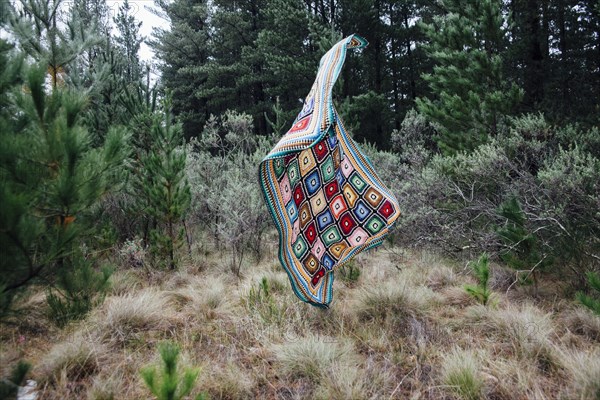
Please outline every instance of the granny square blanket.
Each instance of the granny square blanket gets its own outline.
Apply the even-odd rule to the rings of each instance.
[[[398,202],[377,176],[371,163],[345,130],[332,102],[332,88],[339,75],[345,59],[347,49],[364,48],[367,44],[366,40],[356,35],[352,35],[335,44],[321,59],[316,79],[304,102],[303,107],[292,126],[259,165],[259,178],[265,198],[279,233],[279,258],[288,275],[295,293],[302,300],[316,306],[326,307],[331,303],[334,271],[362,251],[380,245],[400,215]]]

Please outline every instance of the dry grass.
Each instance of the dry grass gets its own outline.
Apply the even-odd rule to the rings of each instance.
[[[91,325],[85,329],[96,334],[100,340],[108,342],[112,345],[123,345],[136,340],[144,342],[143,336],[145,332],[162,331],[170,326],[174,315],[173,309],[165,292],[154,289],[143,289],[145,290],[107,298],[102,307],[95,311],[90,318]]]
[[[564,327],[590,341],[600,343],[600,316],[593,314],[590,310],[580,307],[573,307],[566,310],[562,319],[564,323]]]
[[[252,393],[256,383],[253,376],[251,375],[234,361],[229,361],[217,368],[213,365],[205,365],[202,369],[198,382],[199,387],[211,395],[211,398],[224,399],[249,399],[253,398]]]
[[[410,316],[422,315],[436,304],[443,302],[442,298],[430,289],[423,286],[415,287],[395,281],[387,281],[359,291],[356,300],[355,311],[360,319],[364,321],[374,320],[401,319]]]
[[[111,375],[105,376],[98,376],[94,379],[87,392],[87,400],[111,400],[118,399],[123,392],[123,387],[126,381],[125,376],[121,373],[116,372]]]
[[[458,398],[468,400],[476,400],[482,397],[484,386],[484,381],[481,375],[481,363],[479,358],[476,353],[470,350],[463,350],[459,348],[454,348],[443,357],[441,367],[441,380],[446,385],[446,389]]]
[[[594,351],[566,350],[560,349],[559,351],[562,363],[571,378],[571,382],[565,391],[569,398],[578,399],[589,399],[591,400],[600,398],[600,349],[596,348]]]
[[[180,307],[183,314],[190,317],[212,320],[217,319],[224,319],[232,315],[233,305],[233,299],[225,294],[228,290],[222,282],[217,280],[207,282],[195,277],[188,280],[187,285],[181,287],[168,293],[169,297],[173,299]]]
[[[526,304],[520,307],[509,307],[505,309],[499,310],[490,314],[492,324],[499,334],[510,342],[517,357],[530,360],[536,362],[541,371],[548,372],[559,367],[559,361],[554,351],[551,341],[555,328],[550,313],[545,313],[538,308],[529,304]]]
[[[600,319],[568,299],[540,296],[534,305],[526,290],[515,286],[508,295],[503,288],[507,279],[501,267],[494,266],[498,303],[486,307],[475,303],[462,288],[471,279],[463,264],[454,264],[425,251],[382,250],[359,256],[360,278],[353,286],[336,279],[332,308],[324,311],[302,303],[293,295],[288,279],[275,258],[245,267],[240,279],[222,267],[222,255],[215,251],[205,251],[197,263],[190,262],[178,272],[121,269],[113,276],[113,286],[105,302],[84,319],[61,330],[52,327],[41,308],[35,307],[15,325],[0,328],[0,360],[12,366],[21,356],[34,364],[32,377],[39,382],[40,399],[141,399],[150,397],[138,374],[141,367],[157,361],[157,344],[165,339],[176,342],[182,349],[181,364],[202,368],[196,385],[215,399],[360,399],[367,398],[400,399],[598,399],[600,376]],[[34,296],[32,304],[42,304],[43,292]],[[269,292],[266,296],[260,287],[264,277]]]
[[[316,336],[297,338],[296,340],[272,345],[272,350],[276,359],[279,363],[284,374],[291,376],[300,376],[315,379],[319,379],[325,376],[332,367],[336,364],[343,367],[357,365],[359,360],[350,341],[332,337]]]
[[[57,383],[69,381],[76,381],[93,374],[100,370],[102,364],[106,362],[109,355],[106,348],[102,344],[94,343],[90,338],[78,333],[71,337],[53,346],[49,352],[44,357],[37,368],[37,375],[42,379],[50,383]]]
[[[111,277],[111,284],[110,293],[113,295],[125,295],[140,289],[143,287],[141,275],[141,271],[137,270],[119,270],[114,273]]]

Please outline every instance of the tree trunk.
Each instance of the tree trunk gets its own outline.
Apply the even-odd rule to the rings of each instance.
[[[525,51],[524,58],[525,70],[524,83],[525,95],[524,104],[529,111],[535,110],[539,104],[543,100],[544,92],[544,84],[543,55],[541,41],[541,33],[540,0],[526,0],[523,8],[524,22],[523,35],[522,39],[525,43]]]

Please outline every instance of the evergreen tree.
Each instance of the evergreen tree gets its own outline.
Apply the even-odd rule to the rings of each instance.
[[[587,275],[588,283],[593,292],[595,296],[585,294],[584,292],[577,292],[576,297],[579,302],[590,310],[597,315],[600,316],[600,274],[591,271],[586,274]]]
[[[0,96],[4,102],[0,116],[0,174],[1,180],[0,201],[3,205],[0,215],[0,246],[2,253],[0,260],[0,312],[7,313],[17,295],[31,283],[46,282],[52,287],[49,297],[70,309],[65,318],[77,317],[89,310],[94,292],[104,286],[97,282],[106,282],[108,271],[101,273],[95,271],[84,259],[87,239],[95,232],[91,212],[98,201],[118,180],[119,170],[127,153],[126,132],[116,127],[108,131],[105,142],[93,147],[91,135],[83,124],[83,114],[87,99],[84,93],[70,88],[68,72],[70,64],[88,47],[97,42],[73,28],[82,26],[76,21],[68,22],[66,31],[61,30],[57,22],[59,2],[31,1],[23,5],[25,13],[12,12],[11,33],[19,48],[25,50],[36,63],[22,70],[19,57],[9,53],[6,44],[2,44],[4,69]],[[73,303],[89,298],[88,306]],[[23,86],[18,85],[20,77],[25,82]]]
[[[72,18],[66,20],[61,12],[62,0],[51,0],[47,1],[35,0],[21,0],[19,9],[8,7],[10,22],[8,29],[15,39],[21,50],[38,62],[46,64],[52,87],[64,86],[71,77],[70,70],[73,66],[73,62],[85,52],[101,42],[101,38],[93,32],[93,26],[86,26],[84,21],[78,13],[72,14]]]
[[[198,136],[210,114],[207,104],[211,98],[200,98],[196,92],[205,86],[208,78],[205,66],[210,57],[208,41],[211,29],[209,22],[208,6],[206,1],[180,0],[169,2],[161,0],[156,2],[158,8],[155,12],[170,22],[170,29],[156,28],[153,37],[149,42],[160,62],[161,80],[162,85],[172,91],[173,97],[173,114],[181,122],[185,138]]]
[[[489,265],[489,256],[484,252],[476,262],[470,265],[477,280],[477,285],[468,284],[464,286],[465,291],[483,305],[487,305],[491,297],[492,293],[488,286],[490,274]]]
[[[135,18],[132,14],[132,10],[128,1],[126,0],[119,7],[118,15],[113,19],[119,34],[115,40],[124,57],[124,71],[123,77],[127,83],[136,83],[140,81],[141,77],[141,67],[138,53],[143,39],[138,32],[143,22],[137,22]]]
[[[534,232],[530,231],[527,226],[527,217],[517,199],[513,197],[509,200],[502,203],[499,209],[499,215],[506,220],[504,225],[496,231],[504,243],[505,247],[500,254],[501,259],[508,265],[519,272],[527,272],[525,276],[519,276],[521,282],[528,284],[533,282],[535,292],[537,295],[539,273],[552,265],[553,259],[550,254],[544,254],[542,247]]]
[[[0,259],[0,302],[6,312],[16,294],[31,283],[43,281],[53,284],[66,293],[65,299],[77,297],[68,289],[82,286],[72,285],[70,279],[77,279],[77,268],[83,265],[80,247],[93,229],[93,221],[88,220],[90,211],[104,193],[110,189],[126,154],[125,133],[122,129],[111,129],[102,147],[92,148],[89,134],[80,121],[85,99],[80,95],[60,89],[53,90],[49,95],[44,90],[47,67],[30,67],[25,78],[27,91],[17,87],[1,95],[15,99],[9,107],[15,117],[2,118],[0,166],[2,189],[0,195],[3,206],[0,218],[0,241],[3,255]],[[89,287],[95,286],[95,279],[105,279],[103,275],[89,272],[84,283]],[[64,276],[64,280],[55,280],[60,275]]]
[[[267,113],[270,119],[279,118],[287,122],[279,134],[285,133],[297,115],[302,106],[301,102],[307,94],[314,80],[317,66],[321,56],[319,47],[320,33],[324,30],[318,19],[309,13],[305,3],[301,0],[270,0],[263,11],[266,19],[265,27],[258,35],[256,42],[257,51],[264,57],[264,80],[267,93],[280,110],[276,112],[270,109]],[[286,31],[285,35],[279,34]]]
[[[503,57],[506,47],[506,20],[502,13],[502,2],[498,0],[484,0],[472,2],[461,0],[447,0],[443,2],[447,15],[436,17],[432,23],[422,25],[430,42],[426,48],[435,65],[433,73],[421,76],[429,83],[434,98],[417,98],[418,110],[436,124],[439,132],[438,145],[443,152],[450,154],[463,150],[472,150],[479,144],[485,142],[489,134],[496,135],[504,115],[509,115],[522,98],[522,91],[514,84],[507,84],[503,72]]]
[[[196,368],[184,368],[178,367],[178,359],[180,351],[179,347],[172,343],[167,342],[160,345],[159,350],[162,364],[160,368],[149,366],[143,368],[140,372],[144,382],[152,394],[159,400],[180,400],[188,397],[193,390],[200,370]],[[206,393],[202,392],[193,397],[196,400],[208,399]]]
[[[149,138],[152,144],[148,152],[141,161],[144,168],[144,190],[149,203],[147,213],[154,219],[155,227],[150,233],[150,242],[153,253],[158,257],[161,264],[165,259],[169,269],[176,269],[177,263],[176,250],[181,244],[184,233],[182,223],[191,200],[190,188],[185,176],[185,169],[186,157],[181,126],[173,123],[171,112],[172,102],[169,95],[162,102],[163,109],[162,113],[154,113]]]

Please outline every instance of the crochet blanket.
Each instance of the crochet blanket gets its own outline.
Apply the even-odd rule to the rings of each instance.
[[[367,46],[367,41],[360,36],[352,35],[335,44],[321,59],[316,79],[293,125],[260,164],[259,177],[265,198],[279,233],[279,258],[288,275],[295,293],[300,299],[313,305],[327,307],[332,299],[332,288],[335,270],[349,261],[360,252],[381,244],[400,214],[398,202],[377,176],[372,164],[345,130],[343,124],[332,103],[332,88],[344,63],[347,49],[357,49]]]

